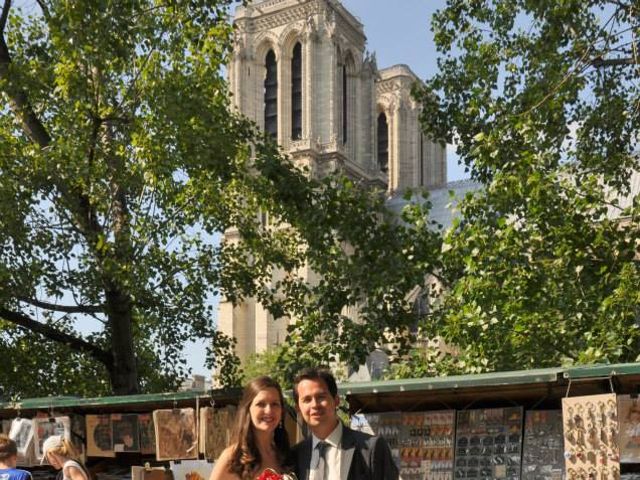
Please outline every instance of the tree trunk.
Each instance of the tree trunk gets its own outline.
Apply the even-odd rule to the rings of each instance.
[[[133,341],[132,320],[132,305],[130,297],[114,286],[108,286],[105,291],[108,323],[110,327],[112,353],[113,357],[113,368],[109,371],[111,384],[113,393],[117,395],[125,395],[139,393],[137,364]]]

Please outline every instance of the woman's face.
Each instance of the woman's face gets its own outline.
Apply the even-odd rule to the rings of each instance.
[[[256,431],[273,432],[278,425],[282,417],[282,406],[279,393],[275,388],[267,388],[259,392],[254,398],[249,408],[252,425]]]
[[[48,451],[46,455],[47,461],[53,468],[57,469],[61,469],[63,465],[63,460],[60,456],[56,454]]]

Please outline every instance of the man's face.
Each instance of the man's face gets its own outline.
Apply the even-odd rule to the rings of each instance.
[[[336,411],[339,401],[339,396],[332,397],[325,382],[320,379],[316,380],[304,379],[297,386],[298,401],[297,406],[304,420],[316,435],[325,438],[335,427],[337,423],[337,416]]]

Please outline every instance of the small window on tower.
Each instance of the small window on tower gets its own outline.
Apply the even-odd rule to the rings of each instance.
[[[266,74],[264,84],[264,130],[276,140],[278,133],[278,116],[278,98],[277,63],[274,51],[269,49],[265,59]]]
[[[342,136],[343,143],[347,143],[347,136],[348,126],[347,122],[348,116],[348,85],[347,70],[346,65],[342,65],[342,131],[343,129]]]
[[[388,170],[389,157],[388,148],[388,125],[386,116],[383,112],[379,114],[377,122],[377,142],[378,164],[381,171],[386,173]]]
[[[302,48],[300,43],[296,43],[293,50],[291,65],[291,76],[292,80],[291,101],[292,108],[291,115],[292,120],[291,131],[291,135],[292,139],[298,139],[302,138]]]

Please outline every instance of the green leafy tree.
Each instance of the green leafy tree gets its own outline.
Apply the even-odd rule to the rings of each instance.
[[[57,341],[93,361],[85,374],[104,371],[113,393],[134,393],[142,386],[173,387],[187,371],[180,354],[184,340],[210,336],[218,354],[229,350],[231,342],[213,331],[210,299],[220,275],[217,249],[207,236],[252,213],[236,201],[242,187],[232,181],[249,170],[247,144],[255,135],[252,125],[230,114],[222,68],[230,50],[232,29],[227,20],[229,1],[176,4],[125,1],[112,3],[40,1],[37,13],[29,16],[5,0],[0,17],[0,89],[4,105],[0,118],[0,243],[0,318],[29,332],[22,346],[17,348],[12,329],[2,329],[3,346],[18,356],[21,347],[39,360],[38,350]],[[102,327],[95,336],[83,338],[72,326],[90,320]],[[62,359],[52,362],[62,374],[51,381],[64,385],[60,378],[79,370],[62,368],[67,362]],[[153,373],[141,362],[153,354]],[[20,363],[17,359],[2,368],[11,370]],[[207,216],[197,205],[208,205]],[[104,384],[104,375],[95,384]]]
[[[407,327],[416,321],[405,296],[434,261],[441,241],[427,229],[410,235],[412,227],[395,228],[379,193],[363,191],[339,176],[317,181],[292,165],[251,123],[232,112],[222,70],[232,47],[233,27],[228,23],[230,0],[183,2],[130,1],[106,2],[39,0],[31,15],[3,0],[0,20],[0,184],[0,352],[10,360],[0,365],[0,382],[6,396],[60,393],[121,394],[174,388],[187,371],[181,350],[186,341],[205,337],[211,340],[209,364],[215,362],[224,384],[237,383],[239,372],[232,341],[214,330],[213,299],[220,292],[236,303],[246,296],[257,297],[276,317],[295,317],[283,358],[291,369],[302,363],[339,359],[356,365],[376,344],[396,336],[402,346],[408,344]],[[322,280],[309,285],[296,273],[311,267]],[[90,321],[99,327],[93,335],[79,334],[78,324]],[[366,321],[354,321],[345,311],[358,308]],[[238,233],[235,241],[218,242],[223,231]],[[269,214],[270,226],[260,223],[261,211]],[[283,280],[272,285],[275,271],[284,272]],[[423,270],[399,273],[415,263]]]
[[[424,327],[428,335],[440,335],[461,349],[452,369],[475,371],[549,366],[567,363],[638,361],[640,334],[638,316],[640,277],[638,262],[638,197],[622,202],[618,198],[630,192],[630,171],[638,169],[637,147],[640,118],[638,35],[639,5],[637,1],[581,0],[452,0],[432,18],[432,27],[439,52],[439,72],[416,93],[424,106],[422,121],[428,132],[456,143],[461,160],[484,188],[462,201],[461,216],[444,236],[442,280],[445,291]]]

